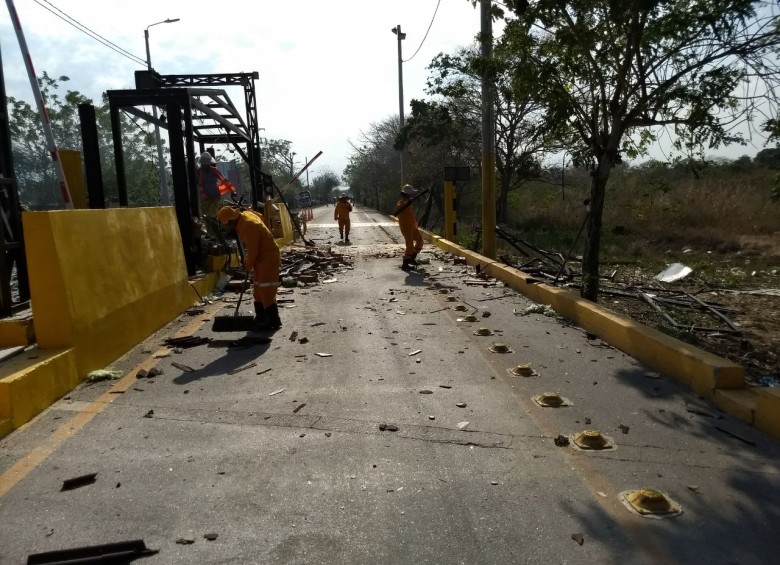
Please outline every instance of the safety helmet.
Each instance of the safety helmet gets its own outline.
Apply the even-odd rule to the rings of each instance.
[[[416,194],[416,191],[411,184],[407,184],[402,188],[401,193],[407,196],[412,196]]]
[[[200,155],[199,159],[200,165],[205,166],[210,165],[214,163],[214,159],[212,155],[207,151]]]
[[[239,218],[241,213],[239,209],[228,206],[224,206],[217,212],[217,216],[218,221],[222,224],[227,224],[231,221],[235,220]]]

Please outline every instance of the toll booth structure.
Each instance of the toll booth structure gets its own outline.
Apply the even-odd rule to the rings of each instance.
[[[252,206],[256,208],[273,187],[267,186],[267,176],[261,172],[262,163],[259,140],[255,83],[259,73],[210,74],[198,75],[161,75],[152,70],[135,72],[136,90],[107,90],[111,118],[119,201],[119,206],[128,206],[127,185],[123,153],[120,111],[124,111],[168,131],[174,202],[188,273],[191,277],[196,271],[196,259],[193,247],[192,218],[200,216],[200,201],[197,185],[197,157],[206,150],[206,145],[230,145],[249,167]],[[88,155],[97,153],[97,140],[84,135],[84,147],[87,188],[91,207],[103,207],[94,203],[103,200],[102,184],[90,170]],[[244,91],[245,112],[242,116],[223,88],[240,85]],[[82,130],[94,129],[94,123],[88,123],[90,112],[82,112]],[[163,113],[157,119],[143,107],[157,106]],[[195,142],[200,147],[196,153]]]

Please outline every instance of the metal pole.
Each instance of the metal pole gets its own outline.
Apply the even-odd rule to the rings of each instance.
[[[494,80],[491,71],[486,71],[482,79],[482,254],[495,260],[496,254],[496,241],[495,237],[496,215],[495,190],[495,159]],[[492,39],[491,0],[481,0],[481,54],[486,64],[492,57]]]
[[[29,51],[14,4],[12,0],[5,0],[12,20],[23,57],[34,96],[42,122],[48,150],[54,164],[64,204],[67,209],[72,209],[73,205],[58,150],[38,82]]]
[[[403,84],[403,74],[402,65],[403,61],[402,56],[402,41],[407,35],[401,31],[401,26],[400,24],[391,30],[397,37],[399,90],[399,132],[404,128],[404,107]],[[401,185],[405,184],[404,160],[403,151],[399,151],[399,155],[400,167]]]
[[[153,116],[155,119],[155,138],[157,150],[159,183],[160,187],[160,199],[162,205],[170,205],[170,193],[167,178],[167,173],[164,160],[162,142],[160,132],[160,128],[157,123],[158,113],[157,106],[153,104]],[[179,21],[179,17],[174,19],[169,19],[149,25],[144,31],[147,66],[148,71],[152,72],[149,42],[149,27],[164,23],[172,23]]]

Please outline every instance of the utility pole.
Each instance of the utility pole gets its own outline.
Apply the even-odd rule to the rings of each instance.
[[[487,70],[483,72],[482,86],[482,254],[494,260],[496,256],[496,242],[495,238],[496,216],[495,187],[495,130],[494,107],[495,92],[494,75],[490,62],[492,58],[492,37],[491,0],[481,0],[481,54]]]
[[[157,122],[158,117],[157,106],[153,104],[153,116],[155,120],[155,137],[157,149],[159,182],[160,186],[160,198],[162,206],[170,204],[170,197],[167,179],[167,173],[163,157],[163,150],[160,132],[160,128]],[[161,24],[179,22],[180,18],[169,19],[151,24],[144,30],[147,66],[147,71],[152,72],[149,42],[149,28]]]
[[[404,108],[403,85],[403,78],[402,65],[403,61],[402,56],[402,40],[406,38],[406,34],[401,31],[401,26],[400,24],[393,28],[392,31],[397,37],[398,51],[398,69],[399,91],[399,132],[404,128]],[[404,162],[403,151],[399,151],[400,166],[401,186],[405,185]]]

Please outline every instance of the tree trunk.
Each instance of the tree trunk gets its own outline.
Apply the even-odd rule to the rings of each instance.
[[[589,208],[586,222],[585,237],[585,248],[582,263],[582,279],[581,296],[597,303],[599,288],[599,268],[600,240],[602,228],[602,217],[606,187],[611,171],[611,165],[606,158],[602,157],[592,179]]]

